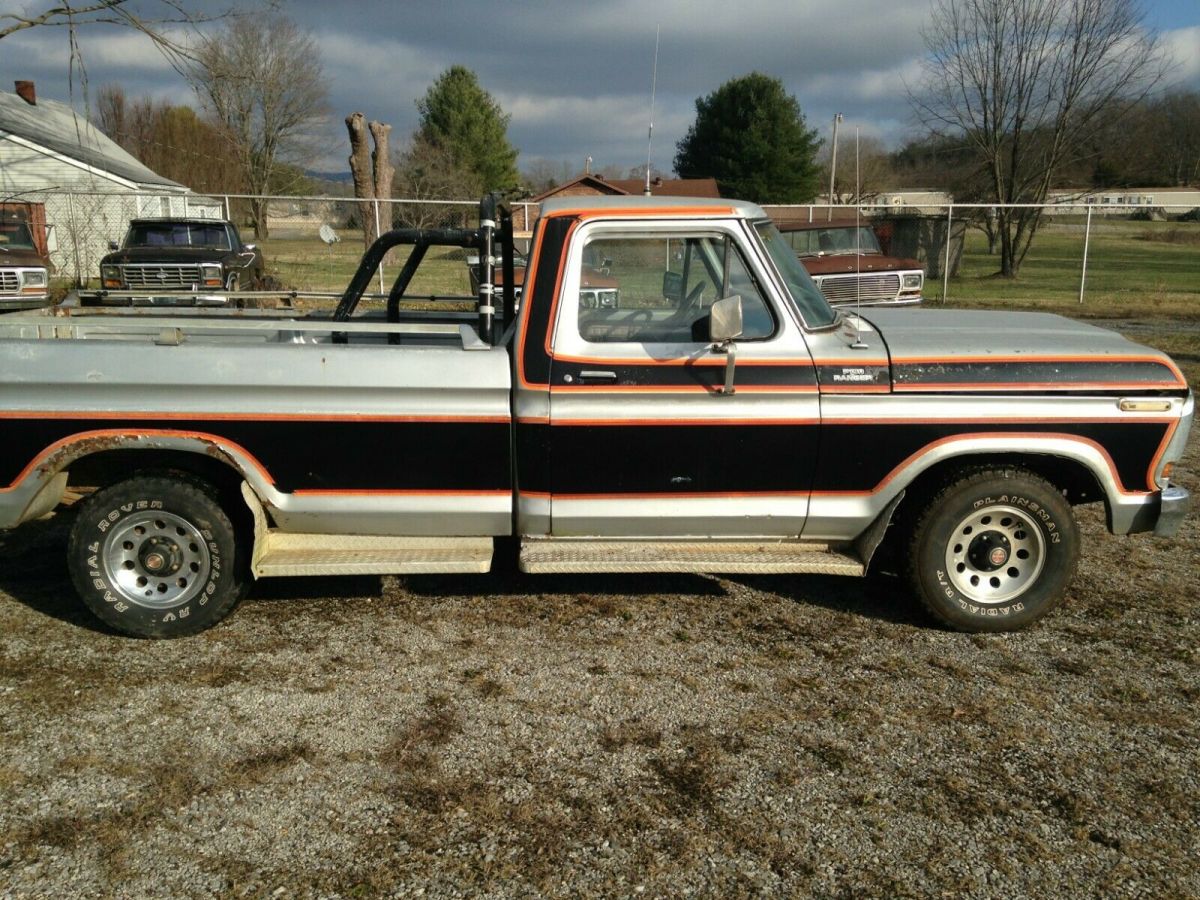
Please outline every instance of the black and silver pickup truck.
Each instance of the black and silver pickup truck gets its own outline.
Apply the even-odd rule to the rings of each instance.
[[[1170,358],[1103,329],[1044,314],[910,310],[856,314],[831,308],[762,210],[748,203],[629,197],[548,201],[535,231],[520,306],[513,301],[512,226],[504,204],[487,198],[476,230],[390,231],[371,247],[334,313],[203,310],[168,316],[122,309],[61,309],[0,317],[0,527],[10,528],[56,509],[67,491],[86,494],[71,529],[67,563],[83,600],[102,620],[129,634],[171,637],[210,627],[234,608],[250,580],[285,574],[487,572],[499,547],[513,545],[524,572],[865,573],[882,544],[903,563],[913,592],[940,621],[964,630],[995,631],[1025,627],[1056,606],[1072,578],[1081,541],[1071,506],[1103,502],[1113,533],[1175,533],[1189,497],[1169,480],[1194,416],[1192,394]],[[474,312],[405,311],[404,292],[430,246],[466,247],[482,261]],[[365,313],[357,305],[385,252],[402,244],[413,248],[381,311]],[[621,287],[614,305],[581,302],[581,279],[598,257]]]

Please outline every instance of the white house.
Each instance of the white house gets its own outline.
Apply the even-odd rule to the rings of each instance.
[[[132,217],[183,215],[221,217],[221,201],[194,195],[188,188],[154,173],[65,103],[37,98],[33,82],[17,81],[15,93],[0,92],[0,201],[9,200],[45,203],[51,258],[58,274],[86,278],[97,276],[99,259],[107,250],[108,241],[122,238]]]

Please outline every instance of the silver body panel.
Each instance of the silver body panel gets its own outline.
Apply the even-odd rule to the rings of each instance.
[[[460,347],[292,342],[329,331],[329,326],[271,321],[221,334],[221,328],[184,319],[135,320],[117,335],[72,334],[68,325],[43,324],[39,316],[0,323],[0,414],[9,419],[34,412],[40,417],[128,419],[125,436],[106,434],[72,443],[69,448],[48,448],[17,484],[0,490],[0,528],[19,523],[46,477],[90,450],[122,448],[180,450],[219,456],[236,466],[283,529],[301,532],[418,535],[507,534],[511,528],[511,503],[508,495],[340,494],[282,493],[247,452],[222,436],[221,421],[232,418],[354,421],[356,417],[405,420],[448,419],[509,421],[508,355],[500,348],[469,352]],[[188,421],[189,435],[140,428],[138,422],[149,417]],[[54,329],[78,339],[5,339],[10,333]],[[181,344],[160,343],[164,323],[174,323],[184,334]],[[120,317],[105,317],[104,328],[121,331]],[[193,424],[212,419],[211,435]],[[458,342],[457,326],[450,335]]]

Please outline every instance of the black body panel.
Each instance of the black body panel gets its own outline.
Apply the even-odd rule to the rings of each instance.
[[[288,419],[284,420],[175,419],[149,420],[114,417],[110,419],[33,418],[0,420],[0,487],[12,484],[32,461],[53,445],[82,433],[112,431],[130,434],[148,431],[219,436],[244,448],[269,474],[278,490],[371,491],[492,491],[510,489],[509,426],[506,422],[388,421]]]

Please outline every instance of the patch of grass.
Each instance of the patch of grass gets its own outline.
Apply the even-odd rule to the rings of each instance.
[[[1136,239],[1144,241],[1200,245],[1200,228],[1192,227],[1174,227],[1167,229],[1147,230],[1137,235]]]
[[[1093,218],[1083,303],[1078,302],[1085,230],[1079,221],[1055,218],[1038,232],[1016,279],[998,278],[999,256],[988,255],[985,236],[977,229],[968,229],[959,273],[949,281],[948,305],[967,308],[1033,309],[1076,317],[1176,316],[1193,319],[1200,317],[1200,282],[1196,278],[1195,244],[1200,241],[1200,224],[1132,222]],[[942,304],[943,281],[934,277],[927,283],[926,304],[932,307]]]
[[[346,289],[363,255],[361,233],[343,232],[343,240],[327,248],[316,236],[271,238],[261,241],[268,271],[290,289],[340,293]],[[454,248],[432,248],[425,256],[407,293],[411,297],[446,296],[466,296],[471,294],[465,252]],[[389,289],[408,257],[408,249],[401,247],[389,253],[383,266],[385,292]],[[377,276],[368,288],[369,292],[379,292],[380,284]]]

